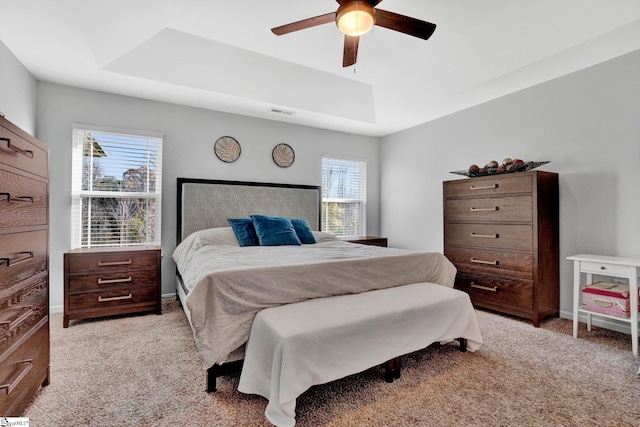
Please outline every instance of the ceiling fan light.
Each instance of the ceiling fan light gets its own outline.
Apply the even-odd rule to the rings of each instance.
[[[338,27],[345,35],[352,36],[359,36],[364,34],[371,30],[375,24],[375,8],[365,1],[344,2],[339,8],[337,12],[336,21]]]

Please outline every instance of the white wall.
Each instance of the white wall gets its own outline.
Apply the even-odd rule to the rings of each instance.
[[[474,163],[481,166],[494,159],[500,162],[504,157],[519,158],[531,161],[551,161],[539,169],[559,172],[560,200],[560,303],[562,317],[571,317],[572,303],[572,263],[565,258],[571,254],[587,253],[640,258],[640,109],[640,50],[590,68],[384,138],[381,147],[381,230],[392,246],[439,251],[443,248],[442,181],[459,178],[468,179],[448,172],[463,169]]]
[[[30,134],[35,136],[36,130],[36,91],[37,85],[35,79],[17,59],[9,49],[0,41],[0,113],[4,114],[7,119]]]
[[[55,311],[63,305],[63,253],[70,249],[71,159],[72,124],[79,123],[164,133],[163,160],[162,242],[163,253],[162,294],[175,293],[175,265],[170,258],[176,244],[176,178],[181,177],[321,185],[321,155],[327,153],[368,159],[368,199],[367,226],[370,233],[379,233],[379,142],[377,138],[360,136],[170,104],[40,82],[38,86],[38,138],[49,144],[51,153],[50,200],[50,218],[52,226],[50,236],[51,304]],[[242,153],[237,161],[229,164],[221,162],[212,151],[216,138],[225,135],[234,136],[241,145]],[[295,162],[291,167],[283,169],[273,163],[271,153],[274,146],[282,142],[291,145],[295,152]]]

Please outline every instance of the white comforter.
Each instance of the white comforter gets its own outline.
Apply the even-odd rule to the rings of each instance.
[[[265,308],[321,297],[350,294],[414,283],[429,282],[452,287],[457,269],[441,254],[353,244],[333,239],[320,239],[317,244],[300,246],[246,247],[207,245],[188,250],[178,247],[173,255],[185,285],[189,290],[186,300],[195,339],[206,366],[224,363],[230,354],[248,340],[253,320],[257,312]]]

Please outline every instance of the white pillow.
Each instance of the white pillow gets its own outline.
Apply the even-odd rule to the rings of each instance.
[[[172,255],[172,257],[180,267],[181,262],[190,258],[189,254],[196,251],[201,248],[208,245],[229,246],[240,247],[238,241],[231,227],[221,227],[202,230],[193,233],[188,236],[177,246]]]
[[[312,231],[317,243],[323,242],[325,241],[340,240],[339,238],[332,234],[327,232],[317,231]]]

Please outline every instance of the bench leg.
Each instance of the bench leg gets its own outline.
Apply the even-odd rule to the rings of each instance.
[[[385,381],[388,383],[392,383],[396,379],[400,379],[401,361],[401,357],[397,357],[390,360],[385,363]]]

